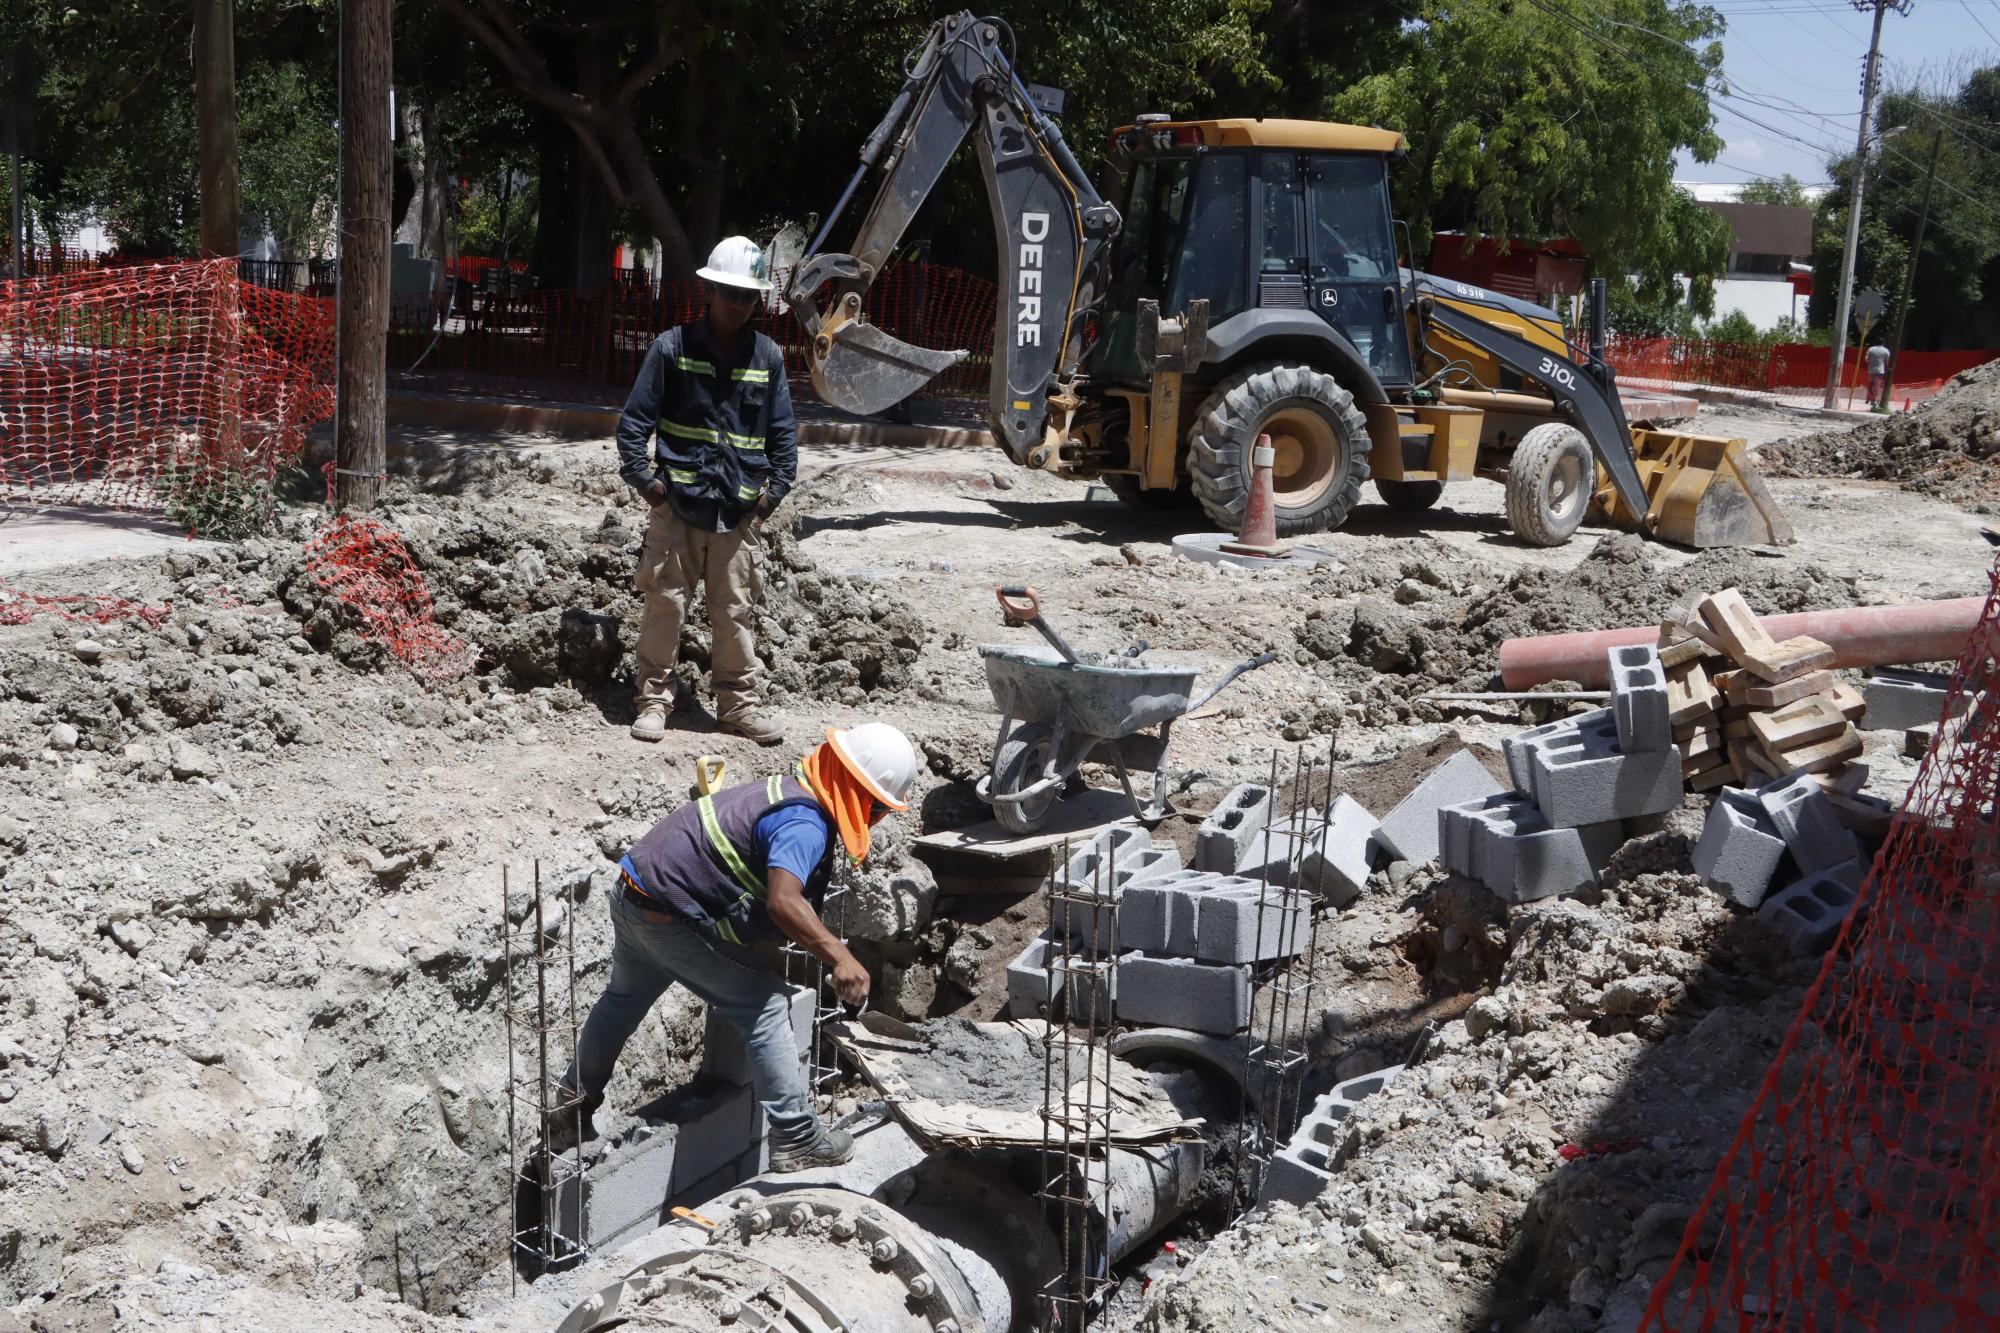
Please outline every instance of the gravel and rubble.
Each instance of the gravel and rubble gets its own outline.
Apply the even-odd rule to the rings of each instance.
[[[628,741],[626,678],[639,607],[629,581],[645,513],[611,478],[608,445],[526,449],[461,487],[395,484],[382,509],[426,577],[439,626],[473,650],[469,673],[424,684],[380,648],[308,575],[302,552],[318,516],[292,510],[270,537],[131,560],[45,564],[18,582],[44,594],[110,591],[165,613],[161,623],[0,625],[0,1330],[141,1327],[422,1329],[482,1327],[468,1312],[499,1270],[508,1198],[501,913],[520,925],[538,860],[548,921],[574,928],[580,1006],[605,980],[611,859],[687,793],[696,755],[724,755],[734,780],[773,771],[835,724],[884,715],[908,729],[925,760],[910,816],[882,825],[883,853],[851,886],[852,931],[892,1013],[993,1018],[994,977],[1044,921],[1034,898],[1007,907],[942,892],[909,840],[986,816],[970,789],[990,755],[994,719],[975,645],[1031,635],[999,628],[993,583],[1035,581],[1056,624],[1091,649],[1152,639],[1155,653],[1214,674],[1260,650],[1280,654],[1176,728],[1170,762],[1177,814],[1155,836],[1183,843],[1222,792],[1265,775],[1272,747],[1333,737],[1342,787],[1379,815],[1449,753],[1527,724],[1451,714],[1422,694],[1492,685],[1494,648],[1507,634],[1647,622],[1689,590],[1736,585],[1758,612],[1957,592],[1978,573],[1944,568],[1964,518],[1933,501],[1854,483],[1789,483],[1880,517],[1880,538],[1929,542],[1907,567],[1852,544],[1849,512],[1802,510],[1800,549],[1693,556],[1594,531],[1559,552],[1526,552],[1500,536],[1491,486],[1417,521],[1371,507],[1330,541],[1340,568],[1229,574],[1176,561],[1155,521],[1031,473],[965,469],[965,485],[832,466],[808,476],[765,533],[760,631],[792,749],[765,752],[717,732],[705,710],[706,616],[690,616],[682,675],[695,699],[656,748]],[[1470,882],[1394,862],[1323,926],[1310,1040],[1318,1086],[1429,1049],[1410,1077],[1363,1108],[1364,1148],[1312,1209],[1277,1208],[1217,1237],[1201,1263],[1154,1287],[1144,1328],[1425,1327],[1498,1301],[1514,1322],[1567,1330],[1620,1308],[1702,1183],[1796,997],[1802,965],[1686,874],[1696,810],[1624,850],[1600,896],[1508,907]],[[685,1080],[700,1059],[700,1006],[674,992],[633,1040],[598,1125]],[[1560,1148],[1641,1142],[1565,1162]]]
[[[1946,388],[1914,410],[1872,418],[1858,427],[1807,434],[1761,452],[1759,465],[1773,476],[1866,478],[1896,482],[1912,491],[1959,504],[1978,515],[2000,513],[2000,362],[1991,362],[1958,374]]]

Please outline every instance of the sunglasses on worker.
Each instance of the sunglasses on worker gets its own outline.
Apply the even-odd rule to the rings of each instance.
[[[733,306],[750,306],[759,302],[762,294],[757,291],[727,286],[714,283],[711,287],[711,297]]]

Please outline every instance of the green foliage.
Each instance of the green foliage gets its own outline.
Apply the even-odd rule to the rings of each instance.
[[[306,64],[291,62],[254,68],[239,80],[239,156],[244,216],[268,226],[285,258],[318,257],[331,253],[338,178],[337,104],[333,89]]]
[[[260,534],[269,529],[275,510],[275,494],[268,480],[247,481],[199,464],[169,463],[162,471],[158,484],[166,514],[191,535],[218,541],[234,541]]]
[[[502,191],[498,172],[493,176],[479,181],[459,200],[458,235],[461,254],[500,257],[504,252],[511,258],[523,258],[534,248],[538,185],[534,177],[518,172],[510,195]],[[505,224],[502,217],[503,194],[505,201]]]
[[[1738,203],[1787,206],[1811,206],[1812,200],[1807,194],[1803,183],[1789,172],[1776,179],[1754,179],[1742,186],[1738,196]]]
[[[1698,161],[1711,161],[1720,148],[1705,87],[1721,68],[1720,18],[1713,9],[1663,0],[1431,0],[1370,72],[1328,98],[1327,111],[1336,119],[1400,129],[1409,141],[1410,153],[1396,175],[1397,198],[1421,253],[1434,230],[1460,229],[1505,237],[1576,236],[1600,273],[1637,273],[1656,290],[1679,273],[1697,274],[1696,308],[1709,299],[1701,286],[1726,267],[1730,234],[1725,223],[1672,186],[1674,154],[1685,151]]]
[[[1689,308],[1678,285],[1670,283],[1656,289],[1642,289],[1622,280],[1614,279],[1607,283],[1606,322],[1612,332],[1629,336],[1687,338],[1695,336],[1694,314]]]

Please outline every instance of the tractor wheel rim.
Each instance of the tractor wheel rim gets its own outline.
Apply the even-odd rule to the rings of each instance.
[[[1582,493],[1582,470],[1579,462],[1574,454],[1565,454],[1558,459],[1550,477],[1548,499],[1551,512],[1565,517]]]
[[[1273,487],[1277,501],[1289,508],[1306,507],[1320,498],[1334,483],[1334,475],[1342,452],[1338,437],[1331,422],[1310,407],[1280,409],[1267,419],[1259,432],[1270,435],[1274,449]]]

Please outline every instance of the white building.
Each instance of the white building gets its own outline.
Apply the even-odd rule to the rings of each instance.
[[[1720,215],[1730,224],[1733,235],[1728,271],[1716,284],[1714,320],[1738,311],[1761,329],[1768,329],[1787,317],[1803,323],[1810,299],[1813,208],[1741,203],[1741,185],[1703,182],[1680,183],[1703,206]],[[1823,187],[1808,187],[1807,195],[1816,200]]]

